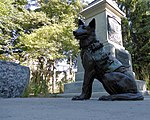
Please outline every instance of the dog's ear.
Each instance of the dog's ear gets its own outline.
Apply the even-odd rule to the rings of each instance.
[[[80,18],[78,21],[78,26],[83,25],[84,25],[84,23]]]
[[[95,29],[95,18],[93,18],[91,22],[89,24],[90,27]]]

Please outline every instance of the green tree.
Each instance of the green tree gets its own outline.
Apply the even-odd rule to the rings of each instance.
[[[33,85],[37,85],[32,87],[34,90],[35,95],[39,94],[40,93],[44,90],[44,91],[48,91],[46,90],[41,88],[46,88],[47,84],[46,83],[42,81],[47,81],[47,80],[49,76],[53,76],[53,71],[49,72],[47,68],[54,65],[56,60],[69,57],[70,51],[75,56],[78,52],[78,47],[77,42],[74,38],[72,34],[72,32],[75,27],[74,19],[77,18],[78,11],[80,10],[79,1],[68,3],[67,1],[55,0],[45,2],[41,1],[41,8],[35,11],[29,11],[30,15],[32,12],[34,14],[36,18],[33,18],[33,19],[35,23],[33,23],[33,21],[28,22],[33,25],[27,25],[29,24],[25,25],[30,27],[28,29],[27,27],[28,34],[22,32],[21,36],[19,38],[19,47],[21,47],[27,52],[28,56],[29,57],[33,59],[38,59],[38,70],[31,72],[35,75],[32,78]],[[40,25],[38,29],[36,24],[34,28],[34,24],[41,20],[43,20],[42,25],[40,21]],[[47,17],[45,17],[40,16],[38,20],[35,14],[40,14],[38,13],[43,13],[41,14]],[[44,61],[46,61],[46,63],[42,63],[44,62],[40,60],[42,59],[40,58],[44,58]],[[31,20],[31,17],[28,17],[29,15],[26,16]],[[45,18],[47,19],[42,19]],[[43,84],[38,84],[41,83]]]
[[[15,19],[16,14],[18,11],[19,10],[15,9],[14,8],[12,5],[13,1],[11,0],[1,0],[0,3],[0,54],[4,53],[5,52],[9,50],[7,49],[11,49],[11,45],[10,47],[11,41],[11,39],[12,33],[10,32],[18,27],[18,24],[14,24],[13,21],[14,17]]]
[[[133,67],[136,74],[137,79],[150,81],[150,20],[150,4],[149,0],[118,0],[119,5],[122,10],[126,13],[126,19],[123,20],[123,26],[122,24],[123,32],[123,38],[125,47],[131,52],[133,61]]]

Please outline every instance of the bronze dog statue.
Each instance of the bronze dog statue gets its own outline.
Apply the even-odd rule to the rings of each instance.
[[[98,79],[103,85],[105,89],[110,95],[100,97],[99,100],[143,100],[144,98],[140,92],[138,91],[134,77],[128,73],[128,71],[124,65],[115,58],[114,58],[108,53],[103,49],[103,44],[96,40],[95,29],[95,19],[94,19],[88,24],[90,25],[85,25],[80,19],[78,25],[79,25],[78,29],[76,31],[72,31],[76,39],[79,40],[79,43],[81,51],[81,57],[83,66],[85,70],[84,77],[84,78],[81,95],[72,97],[72,100],[85,100],[90,99],[92,92],[92,84],[94,80],[94,78]]]

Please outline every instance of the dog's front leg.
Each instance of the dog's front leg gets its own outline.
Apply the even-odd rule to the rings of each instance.
[[[85,100],[90,99],[92,92],[92,84],[94,80],[94,71],[85,71],[83,84],[82,88],[82,92],[81,95],[77,96],[75,96],[71,99],[74,100]]]

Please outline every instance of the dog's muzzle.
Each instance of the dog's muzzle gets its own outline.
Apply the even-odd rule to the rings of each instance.
[[[73,31],[73,35],[74,35],[76,39],[80,40],[84,39],[88,37],[88,34],[84,33],[79,33],[75,31]]]
[[[73,31],[73,35],[76,36],[77,32],[75,31]]]

